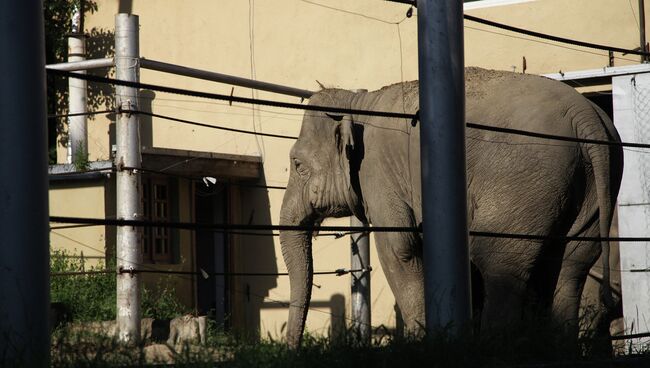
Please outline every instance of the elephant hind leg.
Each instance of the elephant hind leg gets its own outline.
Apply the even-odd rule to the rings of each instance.
[[[580,321],[579,310],[583,291],[587,276],[592,266],[598,258],[601,252],[600,243],[591,241],[572,241],[567,244],[564,255],[553,298],[553,304],[552,311],[554,322],[559,325],[564,327],[566,333],[570,336],[577,338],[580,325]],[[599,225],[597,220],[591,223],[589,227],[579,234],[581,236],[592,236],[597,237],[599,233]],[[591,305],[586,309],[592,309]]]
[[[515,331],[525,324],[538,317],[538,311],[534,307],[540,299],[538,290],[531,286],[531,276],[542,246],[540,242],[533,241],[475,238],[472,245],[472,259],[482,274],[484,289],[484,301],[480,325],[482,332],[506,332]]]

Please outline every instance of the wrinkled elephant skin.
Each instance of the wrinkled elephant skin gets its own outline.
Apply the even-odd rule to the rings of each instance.
[[[620,147],[551,140],[473,129],[466,129],[469,227],[476,231],[530,234],[558,237],[569,235],[607,236],[622,172],[622,152]],[[291,172],[281,211],[281,225],[313,225],[328,217],[356,216],[369,221],[374,226],[416,227],[422,220],[419,139],[419,121],[414,127],[411,120],[353,115],[336,115],[310,111],[305,114],[299,138],[290,152]],[[548,312],[559,321],[575,321],[582,287],[589,270],[607,244],[593,243],[576,243],[472,237],[470,247],[471,259],[483,289],[481,319],[482,328],[521,318],[532,310]],[[468,122],[570,137],[616,141],[620,140],[609,118],[598,108],[567,85],[537,76],[468,68],[466,72],[466,118]],[[374,234],[379,259],[401,311],[407,330],[416,334],[424,322],[422,247],[419,234],[396,232]],[[310,300],[313,268],[310,231],[282,231],[280,235],[283,255],[289,272],[291,288],[291,303],[286,339],[290,346],[299,346]],[[336,89],[325,89],[312,96],[309,104],[358,109],[415,113],[418,109],[418,82],[406,82],[385,87],[378,91],[357,93]],[[566,257],[563,252],[576,249],[584,252]],[[573,262],[562,263],[565,257]]]

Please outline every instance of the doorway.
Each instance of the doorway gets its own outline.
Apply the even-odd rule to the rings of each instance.
[[[197,300],[197,310],[199,314],[206,315],[215,320],[218,326],[227,327],[227,317],[230,313],[229,282],[228,278],[222,273],[228,273],[229,257],[227,233],[204,229],[196,231],[195,240],[196,270],[204,275],[198,275],[196,280]],[[206,224],[222,224],[227,222],[228,215],[227,200],[227,186],[220,184],[206,186],[203,182],[194,182],[195,219],[197,223]]]

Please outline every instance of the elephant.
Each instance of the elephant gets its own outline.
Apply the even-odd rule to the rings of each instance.
[[[542,235],[545,241],[470,236],[470,256],[476,290],[482,290],[481,328],[496,327],[508,320],[523,318],[532,309],[546,311],[555,319],[569,324],[576,319],[581,291],[590,268],[607,246],[607,242],[564,241],[556,239],[568,236],[608,236],[622,173],[622,150],[620,146],[551,140],[477,129],[466,128],[467,208],[469,229],[477,231]],[[422,223],[419,121],[408,119],[307,111],[304,116],[299,136],[290,151],[290,174],[280,213],[280,224],[312,227],[328,217],[354,216],[375,226],[415,227]],[[504,128],[517,129],[574,138],[620,142],[619,137],[611,121],[604,112],[568,85],[540,76],[469,67],[465,69],[466,121]],[[376,232],[374,236],[378,257],[402,315],[406,330],[416,334],[424,324],[424,290],[421,235],[413,232]],[[280,232],[281,249],[290,278],[290,303],[286,339],[290,347],[300,346],[310,300],[313,275],[312,231],[291,229]],[[340,89],[322,89],[310,98],[309,104],[340,108],[417,113],[419,106],[418,81],[396,83],[371,92],[356,92]]]

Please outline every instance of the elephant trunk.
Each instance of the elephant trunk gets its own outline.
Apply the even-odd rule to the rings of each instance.
[[[280,232],[280,239],[283,257],[288,271],[290,283],[290,303],[287,327],[287,342],[290,348],[299,348],[301,341],[311,297],[313,274],[312,246],[311,242],[312,230],[285,230]],[[290,179],[288,187],[284,197],[280,217],[280,225],[301,226],[313,227],[315,221],[313,211],[309,210],[301,198],[300,193],[294,181]]]

